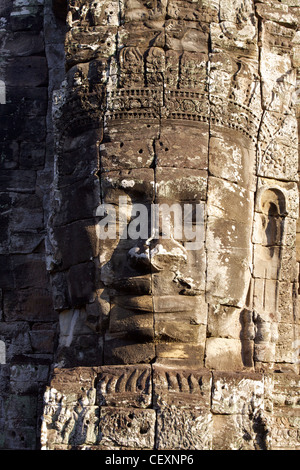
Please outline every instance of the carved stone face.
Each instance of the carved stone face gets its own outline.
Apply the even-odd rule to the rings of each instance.
[[[66,46],[68,72],[65,90],[59,97],[55,118],[58,142],[56,207],[53,212],[53,244],[56,248],[53,283],[59,294],[57,300],[62,320],[61,346],[80,351],[79,337],[89,343],[85,357],[93,350],[99,351],[91,362],[110,364],[184,361],[214,368],[242,368],[253,363],[254,336],[252,315],[253,259],[254,245],[265,243],[251,238],[258,219],[265,220],[267,239],[276,245],[281,242],[271,234],[279,228],[271,209],[277,207],[277,217],[283,217],[283,211],[271,200],[257,201],[257,176],[263,184],[264,170],[257,166],[258,155],[267,155],[269,129],[262,119],[263,112],[257,32],[258,25],[252,11],[252,2],[245,2],[243,14],[239,10],[204,2],[126,1],[120,2],[72,2],[68,18],[70,29],[67,35]],[[197,246],[191,249],[188,234],[166,237],[160,225],[155,237],[151,231],[151,208],[163,205],[193,212],[193,231],[201,234]],[[117,235],[108,239],[100,239],[98,209],[101,204],[109,204],[117,222]],[[84,326],[80,335],[74,328],[82,318]],[[139,232],[141,237],[129,236]]]
[[[222,335],[221,327],[214,321],[215,311],[226,305],[228,321],[233,317],[237,324],[245,302],[250,280],[251,252],[251,231],[254,205],[253,184],[254,150],[245,147],[244,142],[235,131],[219,128],[209,142],[208,124],[180,123],[165,120],[156,136],[157,129],[136,123],[131,126],[131,132],[125,133],[120,125],[113,142],[103,142],[100,147],[102,162],[101,185],[105,203],[114,205],[118,221],[120,212],[127,213],[127,230],[130,234],[131,221],[141,221],[141,239],[108,240],[100,242],[101,280],[112,294],[109,325],[110,361],[134,362],[136,357],[143,362],[156,359],[185,359],[198,362],[203,360],[207,331],[213,336]],[[167,214],[162,207],[178,209],[183,215],[186,206],[194,212],[193,234],[198,232],[198,243],[191,245],[191,240],[183,233],[181,237],[169,237],[162,229],[162,220],[166,221]],[[132,218],[132,210],[137,203],[146,208],[150,219],[151,209],[155,203],[163,213],[157,236],[151,238],[150,223],[137,212]],[[214,164],[209,163],[209,153],[214,155]],[[128,204],[120,207],[120,196]],[[142,229],[146,226],[149,236],[143,235]],[[132,141],[132,132],[140,138]],[[195,214],[197,207],[199,211],[197,220]],[[240,334],[235,325],[235,334]]]

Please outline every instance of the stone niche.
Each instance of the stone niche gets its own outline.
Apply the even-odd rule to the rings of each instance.
[[[127,0],[84,1],[54,2],[57,14],[66,18],[65,56],[66,74],[61,88],[56,90],[52,115],[55,146],[55,167],[49,228],[49,267],[54,293],[54,303],[61,319],[54,373],[46,392],[42,428],[42,444],[44,449],[116,449],[263,450],[300,448],[299,405],[299,343],[297,230],[298,196],[297,66],[299,7],[295,2],[236,0],[207,1]],[[100,237],[99,231],[103,220],[114,222],[112,236]],[[164,208],[153,233],[150,217],[153,207]],[[190,220],[189,231],[176,231],[181,214]]]

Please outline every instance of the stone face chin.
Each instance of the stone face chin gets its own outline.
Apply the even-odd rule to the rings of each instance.
[[[9,123],[3,127],[4,156],[0,198],[4,210],[1,287],[0,362],[42,361],[53,368],[52,376],[42,381],[47,384],[42,415],[41,445],[44,449],[159,450],[244,450],[299,449],[299,322],[298,303],[299,281],[299,226],[298,153],[300,8],[297,1],[209,0],[70,0],[21,1],[0,7],[0,28],[4,36],[4,61],[0,68],[0,102]],[[24,113],[24,131],[18,134],[18,121],[10,126],[10,116],[22,110],[26,100],[32,104]],[[4,372],[5,380],[24,396],[18,372]],[[24,339],[24,351],[13,347],[13,329]],[[24,207],[31,216],[24,218]]]

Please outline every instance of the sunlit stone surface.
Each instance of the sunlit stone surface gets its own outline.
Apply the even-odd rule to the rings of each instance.
[[[297,0],[272,1],[234,0],[106,0],[89,2],[81,0],[55,0],[52,7],[62,29],[60,44],[64,44],[64,75],[56,83],[53,72],[63,61],[55,58],[55,48],[47,47],[48,63],[54,65],[48,89],[53,106],[48,114],[48,137],[53,143],[54,162],[47,196],[47,217],[37,220],[47,232],[46,259],[53,292],[53,306],[60,320],[55,338],[54,371],[47,383],[42,414],[41,444],[44,449],[104,449],[261,450],[300,449],[298,269],[299,256],[298,225],[298,142],[299,26],[300,8]],[[105,240],[101,228],[110,215],[110,235]],[[152,224],[156,208],[162,211],[158,226]],[[4,301],[13,306],[14,295]]]

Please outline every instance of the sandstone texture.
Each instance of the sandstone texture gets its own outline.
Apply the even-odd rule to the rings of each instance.
[[[16,2],[4,1],[0,9],[0,37],[3,59],[0,63],[1,160],[0,311],[0,449],[95,450],[300,450],[299,380],[300,336],[299,297],[299,145],[298,141],[300,46],[300,5],[298,0],[100,0],[20,0]],[[105,238],[101,231],[103,221],[107,221]]]

